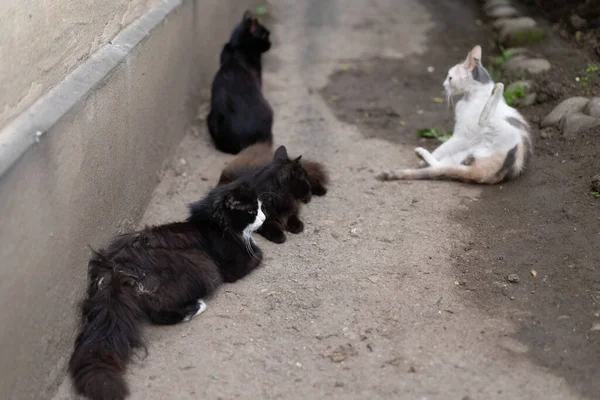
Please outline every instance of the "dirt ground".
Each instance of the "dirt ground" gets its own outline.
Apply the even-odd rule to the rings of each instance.
[[[558,34],[546,42],[532,47],[533,51],[548,58],[554,66],[551,72],[536,80],[547,102],[521,110],[534,126],[535,157],[532,167],[523,178],[515,182],[483,189],[480,200],[450,214],[459,228],[468,232],[468,242],[453,249],[454,264],[464,298],[492,315],[503,315],[519,327],[514,337],[529,346],[529,355],[535,362],[561,376],[582,394],[594,399],[600,392],[600,334],[590,329],[599,322],[600,298],[600,199],[593,198],[590,184],[592,177],[600,172],[600,128],[572,137],[564,137],[557,131],[550,132],[550,137],[541,138],[538,123],[558,101],[573,96],[587,96],[600,93],[597,75],[590,76],[587,87],[577,83],[574,77],[583,75],[585,67],[600,63],[588,49],[578,50]],[[472,37],[491,38],[487,28],[471,24],[466,35],[463,27],[453,24],[463,11],[454,6],[439,4],[429,10],[439,18],[434,31],[440,34],[424,56],[402,63],[383,60],[360,62],[337,73],[323,92],[339,118],[359,124],[365,137],[378,137],[397,143],[434,148],[439,144],[435,139],[419,139],[415,131],[425,128],[452,129],[452,115],[431,99],[439,90],[440,74],[427,72],[423,67],[430,64],[437,71],[459,59],[443,50],[457,46],[463,51],[472,44]],[[509,283],[508,274],[518,274],[520,283]],[[430,116],[425,124],[419,110]],[[404,128],[398,129],[399,120]]]
[[[556,24],[557,30],[562,39],[590,54],[596,57],[600,57],[600,0],[516,0],[521,4],[529,8],[530,13],[537,15],[541,14],[550,21]]]
[[[306,232],[291,236],[280,246],[256,238],[266,256],[264,266],[242,281],[222,288],[208,303],[208,310],[193,322],[171,327],[147,327],[148,355],[137,358],[128,373],[133,399],[538,399],[593,399],[600,393],[600,331],[591,330],[600,323],[600,199],[594,199],[588,187],[592,176],[599,172],[600,131],[593,131],[572,139],[555,134],[543,141],[535,128],[536,155],[531,169],[518,182],[487,188],[450,182],[380,182],[374,179],[378,171],[416,164],[414,146],[436,147],[436,142],[416,137],[417,128],[452,129],[453,116],[447,105],[438,103],[445,74],[475,43],[492,50],[493,32],[482,23],[477,1],[395,0],[277,0],[269,3],[274,46],[267,58],[264,78],[266,95],[275,110],[275,141],[288,146],[289,152],[324,161],[331,171],[332,187],[326,197],[314,199],[302,212]],[[184,140],[157,188],[142,224],[153,224],[185,218],[186,204],[199,198],[213,186],[229,157],[213,150],[202,120]],[[538,48],[557,67],[543,79],[547,102],[523,111],[530,120],[537,121],[562,97],[582,90],[567,75],[586,67],[588,56],[553,39]],[[72,399],[68,380],[54,399]],[[507,274],[518,274],[519,283],[507,282]]]

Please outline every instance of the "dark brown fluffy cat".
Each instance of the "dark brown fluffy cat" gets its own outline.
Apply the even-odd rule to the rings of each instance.
[[[238,154],[234,159],[230,161],[222,172],[219,182],[219,184],[232,182],[240,177],[249,170],[256,172],[267,165],[272,161],[274,153],[270,144],[264,143],[259,143],[248,147]],[[327,186],[329,183],[329,176],[324,166],[320,163],[304,159],[299,162],[305,171],[311,187],[311,194],[317,196],[324,196],[327,192]]]
[[[269,144],[256,144],[245,149],[232,160],[223,170],[218,184],[221,185],[242,178],[250,181],[261,195],[267,218],[264,224],[258,232],[270,241],[277,243],[283,243],[286,239],[284,232],[299,233],[303,231],[304,225],[298,216],[301,203],[309,203],[312,194],[323,196],[327,192],[328,176],[323,166],[319,163],[307,161],[301,161],[300,157],[293,160],[289,158],[285,146],[280,146],[274,154]]]
[[[77,392],[93,400],[123,400],[129,393],[123,374],[134,349],[143,345],[139,324],[145,320],[155,324],[174,324],[189,320],[207,308],[202,299],[211,295],[222,282],[233,282],[247,275],[261,263],[262,253],[251,238],[252,232],[259,228],[265,219],[256,191],[245,182],[240,181],[211,190],[205,199],[191,205],[188,221],[152,227],[119,236],[106,248],[94,254],[88,265],[89,284],[86,297],[81,308],[81,329],[68,367]]]

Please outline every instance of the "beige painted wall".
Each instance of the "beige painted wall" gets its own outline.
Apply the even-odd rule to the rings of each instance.
[[[66,376],[66,364],[70,356],[77,331],[78,314],[77,305],[84,295],[90,251],[88,245],[98,249],[117,233],[132,229],[143,212],[161,173],[163,163],[197,117],[200,97],[209,87],[218,65],[220,50],[246,9],[257,0],[183,0],[158,0],[154,11],[113,41],[114,45],[99,54],[77,72],[92,80],[87,81],[78,75],[62,87],[64,96],[46,101],[38,115],[27,116],[32,127],[45,123],[69,94],[64,87],[71,88],[76,102],[50,127],[0,179],[0,352],[0,400],[52,400],[60,383]],[[111,22],[121,0],[93,0],[113,4],[111,13],[102,14],[91,0],[68,1],[72,3],[86,3],[88,8],[77,6],[81,15],[90,14]],[[42,54],[29,54],[38,64],[55,52],[61,66],[70,56],[52,41],[36,37],[51,47]],[[89,45],[78,47],[83,40],[68,39],[63,45],[88,53],[92,44],[111,37],[101,33],[108,24],[100,23],[98,36],[91,33]],[[0,15],[6,16],[6,3],[33,4],[34,0],[0,0]],[[0,22],[0,42],[5,28],[13,37],[21,37]],[[57,76],[51,67],[46,72],[59,80],[66,69]],[[79,96],[77,89],[90,86],[89,91]],[[7,79],[2,71],[1,96]],[[118,62],[103,75],[105,66]],[[0,60],[1,69],[7,67],[3,56]],[[32,61],[29,71],[37,72]],[[29,61],[23,53],[19,58]]]
[[[111,39],[124,27],[143,14],[160,0],[0,0],[0,129],[39,98],[40,95],[59,82],[64,76]]]

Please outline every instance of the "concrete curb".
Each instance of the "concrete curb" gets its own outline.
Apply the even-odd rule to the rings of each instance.
[[[162,0],[146,14],[125,28],[110,42],[102,47],[86,61],[79,66],[55,87],[45,94],[24,112],[0,131],[0,179],[21,157],[30,147],[41,140],[42,136],[64,116],[70,109],[94,90],[135,47],[147,37],[155,27],[159,24],[174,10],[182,4],[182,0]]]

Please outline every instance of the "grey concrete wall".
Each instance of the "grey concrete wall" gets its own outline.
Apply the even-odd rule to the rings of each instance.
[[[65,368],[75,337],[77,304],[83,295],[86,282],[88,246],[100,247],[117,232],[129,229],[135,224],[160,176],[162,163],[181,139],[196,111],[195,93],[207,88],[218,65],[219,52],[233,25],[239,21],[250,0],[165,0],[156,7],[173,7],[164,20],[153,27],[152,18],[113,40],[113,45],[119,45],[122,55],[108,73],[90,87],[89,93],[75,94],[77,100],[39,139],[0,179],[0,305],[0,399],[49,399],[65,375]],[[42,106],[51,111],[54,104],[65,104],[65,90],[62,95]],[[34,129],[39,113],[31,113],[30,129]],[[95,76],[93,63],[82,67],[91,68],[86,76]]]
[[[114,37],[116,33],[150,9],[159,0],[121,0],[99,1],[63,0],[1,0],[0,5],[0,61],[0,104],[0,128],[33,103],[44,92],[57,83],[78,65]]]

